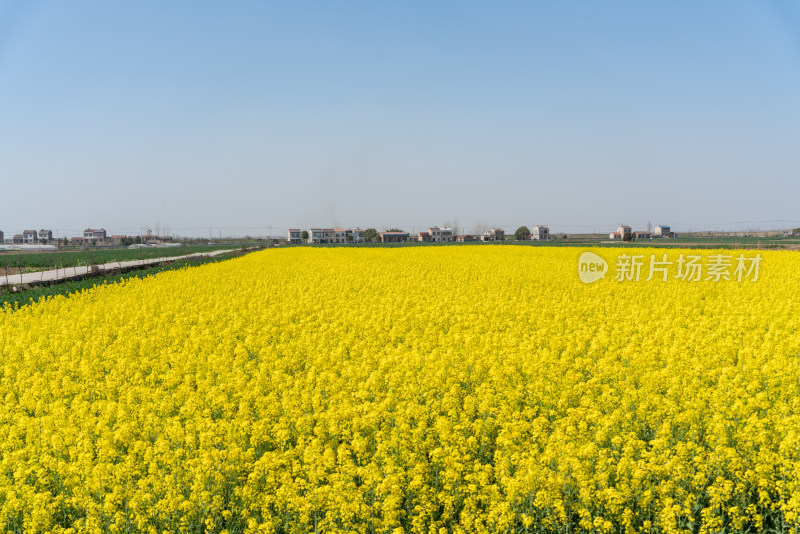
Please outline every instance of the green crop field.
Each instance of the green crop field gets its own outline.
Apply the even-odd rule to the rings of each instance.
[[[13,291],[8,287],[0,286],[0,308],[7,304],[9,306],[20,306],[36,302],[43,298],[59,295],[67,296],[100,285],[117,283],[130,278],[144,278],[162,272],[224,261],[238,255],[236,250],[231,252],[212,257],[205,257],[186,259],[137,269],[129,272],[113,274],[106,276],[93,276],[86,278],[66,281],[51,285],[36,286],[24,291]]]
[[[141,260],[208,252],[224,249],[236,249],[236,245],[187,245],[178,247],[133,249],[123,248],[98,249],[45,252],[22,252],[14,251],[0,252],[0,274],[6,269],[22,270],[26,272],[78,266],[95,265],[123,261]]]
[[[775,245],[800,244],[800,238],[794,237],[748,237],[726,236],[703,236],[681,235],[671,240],[681,243],[705,243],[744,244],[750,245],[754,244],[769,245]]]

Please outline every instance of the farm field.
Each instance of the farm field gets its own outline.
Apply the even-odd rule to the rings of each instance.
[[[608,266],[605,276],[587,284],[578,277],[582,249],[565,247],[463,246],[386,248],[283,248],[260,251],[232,260],[135,278],[0,311],[0,526],[12,532],[794,532],[800,530],[800,253],[785,251],[591,248]]]
[[[68,296],[101,285],[118,283],[129,278],[145,278],[166,271],[199,266],[204,264],[225,261],[237,255],[239,251],[233,250],[224,254],[211,257],[186,258],[172,262],[163,263],[137,269],[122,273],[103,275],[90,276],[86,278],[63,281],[55,284],[35,286],[21,291],[10,290],[8,286],[0,286],[0,307],[7,303],[11,306],[21,306],[44,299],[60,295]],[[0,284],[2,284],[2,277],[0,277]]]
[[[111,248],[91,249],[84,251],[74,250],[51,252],[26,252],[22,253],[14,251],[0,252],[0,275],[5,274],[6,270],[12,273],[37,271],[78,266],[95,265],[120,261],[127,261],[175,256],[187,254],[208,252],[225,249],[236,249],[235,245],[189,245],[178,247],[150,248],[133,249],[123,248]]]

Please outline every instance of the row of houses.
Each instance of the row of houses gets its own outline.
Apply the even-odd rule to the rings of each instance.
[[[358,228],[354,229],[332,228],[312,228],[306,231],[299,229],[288,229],[288,243],[293,244],[300,244],[305,243],[316,244],[366,243],[365,230]],[[452,228],[447,228],[432,227],[413,236],[407,232],[394,230],[377,233],[378,240],[383,243],[393,243],[414,241],[425,242],[450,242],[455,240]]]
[[[481,241],[487,242],[492,241],[505,241],[505,231],[501,228],[490,228],[479,235],[453,235],[453,230],[449,228],[442,228],[434,227],[424,231],[419,232],[415,240],[421,242],[450,242],[454,241],[458,242]],[[527,239],[544,241],[550,239],[550,234],[549,227],[542,225],[534,225]]]
[[[378,240],[382,243],[402,243],[411,242],[434,243],[487,241],[505,241],[505,231],[501,228],[491,228],[479,235],[456,234],[451,227],[431,227],[415,234],[397,230],[387,231],[377,233]],[[354,229],[332,228],[312,228],[306,231],[299,229],[288,229],[288,244],[327,244],[362,243],[366,241],[365,230],[358,228]],[[536,225],[531,232],[531,240],[550,240],[549,227],[541,225]]]
[[[47,244],[53,240],[53,234],[51,230],[42,229],[38,231],[34,230],[25,230],[20,234],[16,234],[6,242],[13,244]],[[6,243],[4,233],[0,230],[0,243]]]
[[[42,229],[40,230],[25,230],[20,234],[16,234],[6,242],[13,244],[47,244],[53,242],[53,232],[50,230]],[[105,229],[86,229],[83,233],[83,237],[72,238],[72,241],[103,243],[107,241],[107,234]],[[0,242],[5,242],[4,233],[0,230]]]
[[[663,225],[661,226],[656,226],[653,232],[647,231],[632,231],[631,227],[627,225],[620,225],[616,231],[609,234],[609,239],[620,239],[624,241],[629,241],[635,239],[668,238],[674,238],[675,234],[671,230],[670,226]]]
[[[136,239],[125,235],[108,235],[107,231],[103,228],[98,229],[92,228],[88,228],[83,231],[83,236],[73,237],[69,240],[70,244],[78,246],[89,245],[124,245]],[[4,237],[4,233],[0,230],[0,243],[21,244],[43,244],[54,243],[53,232],[50,230],[41,229],[43,230],[25,230],[20,234],[16,234],[6,242]],[[170,241],[171,237],[152,235],[149,231],[147,235],[137,236],[139,241],[143,243],[153,243],[166,241]]]
[[[311,244],[324,244],[353,242],[358,243],[364,242],[364,230],[360,229],[352,229],[330,228],[326,229],[320,228],[312,228],[307,231],[299,229],[289,229],[288,234],[288,240],[289,244],[300,244],[304,242]]]
[[[77,246],[89,245],[112,246],[128,246],[132,244],[156,244],[173,241],[172,237],[168,236],[160,236],[149,233],[135,236],[130,236],[121,234],[115,235],[101,235],[100,232],[106,232],[102,230],[89,230],[85,231],[83,236],[77,236],[70,239],[71,244]]]

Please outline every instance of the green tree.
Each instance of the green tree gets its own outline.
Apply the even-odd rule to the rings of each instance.
[[[530,238],[530,231],[527,226],[520,226],[515,232],[514,236],[516,241],[526,240]]]
[[[369,228],[364,231],[364,236],[365,242],[373,242],[377,239],[378,235],[377,230],[373,228]]]
[[[309,235],[308,231],[304,230],[301,233],[301,237],[303,241],[307,241],[309,237]]]

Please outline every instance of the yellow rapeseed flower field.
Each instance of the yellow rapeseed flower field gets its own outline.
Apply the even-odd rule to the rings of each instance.
[[[797,532],[800,527],[800,253],[759,251],[759,272],[735,276],[737,251],[660,250],[637,248],[593,249],[609,266],[605,277],[586,285],[578,277],[579,248],[453,246],[397,248],[304,248],[263,251],[225,262],[133,280],[0,312],[0,527],[13,532],[617,532]],[[642,278],[618,274],[619,255],[643,256]],[[697,254],[706,269],[698,279],[678,277],[679,262]],[[708,278],[715,254],[732,255],[729,277]],[[647,281],[651,255],[671,267]]]

